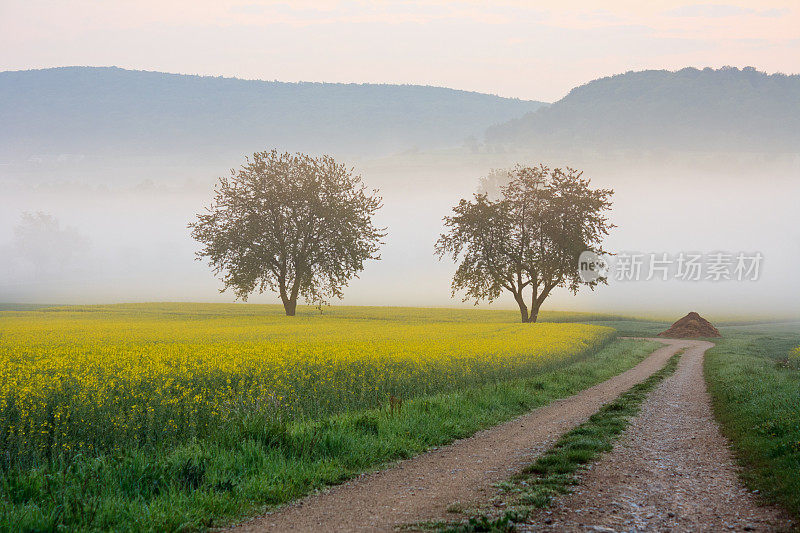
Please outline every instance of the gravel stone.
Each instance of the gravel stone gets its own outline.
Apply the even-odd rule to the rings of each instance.
[[[677,370],[649,395],[639,414],[612,451],[602,457],[592,470],[585,473],[581,480],[581,491],[558,498],[550,515],[552,522],[545,527],[527,526],[536,531],[587,531],[580,523],[588,508],[599,510],[591,516],[596,525],[618,531],[784,531],[792,529],[792,522],[777,508],[759,505],[754,496],[741,482],[727,441],[722,435],[713,417],[710,399],[706,389],[702,364],[705,351],[714,344],[695,340],[681,358]]]

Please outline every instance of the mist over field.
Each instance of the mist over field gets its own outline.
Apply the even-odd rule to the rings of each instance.
[[[206,264],[193,260],[197,247],[186,226],[210,202],[216,178],[241,165],[248,152],[273,148],[331,154],[356,169],[368,187],[379,188],[385,203],[375,221],[389,230],[378,261],[369,261],[362,275],[350,284],[341,303],[359,305],[470,306],[449,295],[454,264],[436,259],[432,247],[452,206],[479,189],[479,179],[494,169],[522,163],[577,167],[597,185],[616,190],[611,218],[617,227],[607,240],[609,250],[647,253],[714,252],[761,252],[764,257],[758,281],[615,281],[574,297],[562,289],[550,298],[545,307],[645,314],[694,310],[726,316],[799,315],[800,232],[795,203],[800,194],[800,154],[796,113],[800,83],[797,76],[772,77],[750,71],[689,71],[682,74],[616,77],[574,92],[555,105],[415,86],[286,86],[224,80],[89,69],[83,73],[41,71],[26,76],[0,73],[0,114],[5,124],[0,162],[0,302],[83,303],[146,301],[233,301]],[[608,113],[582,114],[593,105],[599,110],[638,105],[648,120],[631,123],[636,112],[611,120]],[[309,112],[289,130],[294,116],[288,101]],[[23,90],[32,77],[43,88],[39,96]],[[255,295],[249,301],[279,303],[275,294]],[[674,119],[676,102],[696,108]],[[515,302],[504,295],[494,307],[512,307]],[[231,91],[245,91],[248,99],[239,105]],[[369,112],[354,113],[364,101],[369,97]],[[692,104],[685,96],[700,91],[704,95]],[[626,93],[644,95],[631,105]],[[556,136],[546,135],[554,123],[560,125]],[[692,131],[691,144],[677,141]],[[147,105],[155,94],[161,95],[158,105]],[[724,102],[709,112],[707,102]],[[747,151],[750,137],[759,143]],[[185,102],[181,90],[194,96]]]

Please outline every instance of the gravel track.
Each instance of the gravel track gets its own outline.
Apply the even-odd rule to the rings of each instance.
[[[713,417],[703,373],[703,355],[713,343],[694,340],[682,357],[676,371],[651,393],[620,442],[582,477],[577,491],[554,501],[554,511],[537,513],[535,523],[522,530],[535,531],[778,531],[791,529],[792,523],[775,508],[758,505],[757,497],[746,489],[739,480],[732,454]]]
[[[568,398],[556,401],[513,420],[452,444],[395,464],[384,470],[363,475],[344,484],[310,496],[277,511],[242,524],[231,530],[239,533],[275,531],[392,531],[396,525],[443,518],[447,518],[447,508],[455,502],[470,502],[485,501],[493,492],[493,484],[511,476],[558,439],[562,434],[583,422],[602,406],[664,366],[667,360],[680,349],[692,345],[691,341],[653,339],[665,344],[632,369]]]

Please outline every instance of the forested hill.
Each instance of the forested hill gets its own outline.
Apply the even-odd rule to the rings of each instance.
[[[273,147],[295,150],[371,155],[408,150],[461,146],[469,136],[481,137],[486,128],[539,108],[542,103],[429,86],[271,82],[133,71],[116,68],[70,67],[28,71],[0,72],[0,158],[26,158],[40,154],[128,155],[185,152],[244,152]]]
[[[800,76],[777,74],[769,75],[751,68],[694,69],[687,68],[676,72],[653,70],[627,73],[599,79],[573,89],[566,97],[551,105],[487,130],[487,141],[494,144],[560,150],[610,150],[659,151],[663,150],[733,152],[800,152]]]

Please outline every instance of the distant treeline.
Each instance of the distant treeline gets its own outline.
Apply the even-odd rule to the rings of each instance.
[[[686,68],[676,72],[653,70],[627,73],[596,80],[576,88],[558,102],[501,125],[489,128],[486,135],[489,144],[563,151],[631,150],[635,151],[800,152],[800,76],[779,74],[769,75],[749,67],[742,69],[726,67],[718,70]]]
[[[539,155],[551,153],[569,156],[622,153],[630,157],[674,152],[757,153],[800,153],[800,75],[766,74],[751,68],[693,69],[632,72],[596,80],[574,89],[553,105],[431,86],[272,82],[134,71],[115,68],[71,67],[30,71],[0,72],[0,162],[54,159],[76,161],[99,156],[103,158],[196,155],[238,159],[242,154],[273,147],[283,150],[365,157],[460,147],[468,153],[520,151]]]
[[[286,83],[158,73],[110,68],[71,67],[40,70],[0,72],[0,157],[26,158],[40,154],[115,155],[244,151],[249,153],[266,147],[354,155],[370,155],[462,145],[467,137],[482,136],[486,128],[539,108],[543,103],[429,86],[313,83]]]

